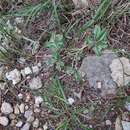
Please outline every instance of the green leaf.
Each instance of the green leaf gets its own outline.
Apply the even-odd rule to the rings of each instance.
[[[86,42],[89,46],[89,47],[93,47],[94,43],[94,42],[93,38],[89,37],[87,37]]]
[[[94,36],[97,38],[100,36],[101,30],[100,26],[96,25],[94,31]]]
[[[52,33],[52,35],[49,41],[47,42],[46,43],[46,48],[49,48],[52,54],[51,61],[50,59],[51,62],[50,63],[54,64],[52,65],[56,64],[56,69],[61,70],[62,67],[64,66],[63,63],[60,58],[60,52],[64,44],[64,40],[63,35],[59,34]]]
[[[103,48],[104,49],[107,48],[108,44],[107,46],[107,34],[106,30],[101,28],[100,26],[96,25],[93,31],[90,36],[86,38],[86,42],[88,45],[88,46],[92,48],[92,49],[95,53],[95,54],[99,56],[100,54],[101,56],[101,52]]]

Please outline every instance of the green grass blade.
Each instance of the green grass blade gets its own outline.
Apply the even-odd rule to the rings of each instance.
[[[111,0],[105,0],[101,2],[101,4],[97,10],[93,18],[84,25],[83,26],[81,29],[81,32],[83,32],[88,28],[93,25],[93,24],[99,20],[101,20],[105,15],[105,14],[110,6],[111,4]]]

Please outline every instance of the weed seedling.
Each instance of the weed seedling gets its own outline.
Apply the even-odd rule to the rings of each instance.
[[[96,53],[95,54],[99,56],[101,53],[102,49],[103,49],[107,48],[108,44],[107,46],[107,34],[106,30],[101,28],[100,26],[96,25],[91,35],[90,36],[86,38],[86,45],[87,43],[89,47],[93,49],[92,50]]]
[[[61,60],[60,55],[61,49],[62,49],[64,44],[64,40],[63,35],[59,34],[57,34],[53,33],[50,39],[46,44],[46,47],[49,48],[52,54],[52,56],[50,60],[49,59],[49,64],[52,65],[54,65],[55,66],[57,70],[62,70],[60,69],[64,66],[64,62]]]

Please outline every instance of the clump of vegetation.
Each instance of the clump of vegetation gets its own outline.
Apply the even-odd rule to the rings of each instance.
[[[91,35],[86,38],[86,45],[87,43],[89,47],[92,48],[96,55],[99,55],[97,56],[101,55],[102,48],[103,49],[104,49],[108,47],[107,40],[107,33],[105,29],[101,29],[101,27],[97,25],[96,25]]]
[[[50,49],[52,54],[52,56],[50,60],[49,61],[50,66],[51,65],[55,65],[58,70],[61,70],[62,67],[64,67],[64,63],[61,59],[60,55],[61,49],[62,49],[64,44],[64,40],[63,35],[53,33],[50,39],[46,44],[46,47]]]
[[[14,0],[10,4],[16,3],[7,9],[1,6],[5,3],[3,0],[0,6],[1,11],[0,14],[0,62],[3,63],[8,60],[9,64],[8,65],[16,63],[20,57],[25,57],[27,64],[34,64],[35,59],[37,54],[41,49],[44,53],[44,49],[46,49],[51,53],[51,57],[48,62],[49,66],[54,67],[53,72],[48,74],[47,82],[52,82],[44,89],[43,87],[44,93],[39,92],[43,97],[45,105],[50,113],[48,122],[54,123],[55,130],[75,130],[78,128],[84,130],[91,130],[88,125],[89,120],[85,121],[80,118],[82,115],[83,119],[87,118],[83,111],[92,109],[92,113],[97,110],[95,105],[102,103],[96,100],[98,99],[92,100],[90,94],[97,90],[92,91],[86,90],[91,92],[87,95],[82,92],[83,96],[84,95],[89,98],[83,102],[82,95],[80,100],[77,100],[81,103],[70,105],[67,100],[68,94],[64,86],[68,86],[63,84],[60,80],[68,75],[73,77],[75,81],[64,79],[70,82],[68,90],[70,86],[76,86],[76,89],[80,89],[85,82],[81,78],[79,75],[78,70],[84,56],[88,55],[93,52],[98,56],[102,55],[102,50],[111,47],[110,38],[116,43],[119,39],[113,40],[110,36],[111,30],[116,30],[115,22],[116,24],[120,19],[122,15],[126,26],[128,25],[126,15],[130,16],[129,6],[130,8],[130,2],[126,1],[125,3],[120,2],[115,5],[111,5],[113,4],[112,0],[101,0],[100,4],[95,7],[97,8],[76,9],[73,3],[68,0],[43,0],[34,4],[28,1],[22,3],[16,8],[17,2]],[[7,25],[7,21],[13,20],[18,17],[20,17],[25,20],[20,33],[16,32],[15,28],[11,28]],[[101,118],[102,122],[105,119],[109,110],[103,110],[106,112]],[[119,102],[119,108],[124,104],[124,100],[120,100],[115,102]],[[28,34],[28,27],[31,33],[35,31],[34,35]],[[124,34],[122,36],[127,33],[120,29],[116,32],[120,33],[121,30]],[[108,103],[108,108],[112,108],[113,104]],[[47,17],[47,22],[40,17]],[[34,40],[35,35],[38,35],[39,38]],[[40,69],[40,75],[45,74]],[[95,121],[96,116],[90,121]],[[7,4],[11,1],[5,0]],[[28,51],[31,47],[31,53]],[[130,55],[128,52],[124,55]],[[48,16],[46,12],[50,12]],[[54,25],[50,25],[52,21]],[[4,42],[8,39],[8,43]],[[46,33],[49,36],[45,37]],[[118,48],[119,52],[122,49]],[[16,66],[21,67],[19,64]],[[30,29],[30,26],[34,27]],[[89,107],[93,105],[93,108]],[[47,38],[51,36],[50,39]],[[80,81],[82,80],[82,84]],[[106,99],[102,99],[103,101]],[[88,104],[85,102],[89,102]]]

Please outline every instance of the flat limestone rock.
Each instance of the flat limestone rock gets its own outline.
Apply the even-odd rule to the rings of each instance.
[[[102,95],[110,94],[114,94],[116,93],[116,89],[117,85],[116,84],[113,80],[111,76],[111,72],[109,67],[112,62],[116,57],[117,59],[117,55],[112,52],[108,51],[106,51],[101,55],[103,56],[89,56],[85,58],[84,59],[81,66],[79,71],[82,77],[87,80],[89,81],[90,86],[96,88],[94,89],[100,88],[102,92]]]
[[[115,82],[116,82],[118,86],[126,86],[129,82],[130,84],[130,60],[124,57],[119,57],[121,58],[117,58],[113,60],[110,66],[111,71],[111,73],[112,71],[111,76]]]

